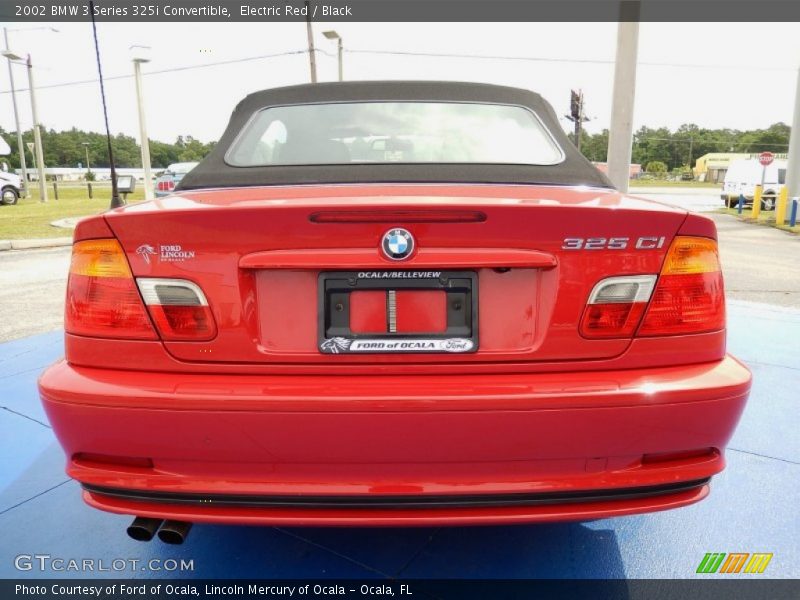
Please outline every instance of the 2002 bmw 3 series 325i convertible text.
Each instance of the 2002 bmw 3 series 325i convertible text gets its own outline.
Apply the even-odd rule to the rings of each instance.
[[[682,507],[707,496],[710,477],[724,469],[724,450],[744,407],[751,383],[748,369],[726,353],[723,285],[713,221],[680,209],[620,194],[566,139],[551,107],[533,92],[497,86],[430,82],[362,82],[304,85],[257,92],[240,102],[214,151],[181,181],[173,196],[124,207],[82,221],[76,229],[66,302],[66,356],[40,377],[41,398],[68,459],[67,473],[82,484],[86,503],[107,511],[138,516],[133,536],[180,541],[191,522],[314,525],[455,525],[589,519]]]

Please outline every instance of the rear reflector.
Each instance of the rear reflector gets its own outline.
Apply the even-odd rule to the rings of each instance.
[[[206,298],[199,286],[190,281],[178,279],[146,278],[138,278],[137,282],[139,289],[162,339],[166,341],[206,341],[216,337],[216,325]]]
[[[725,328],[725,312],[723,279],[719,261],[716,241],[708,238],[688,237],[675,237],[663,266],[659,280],[638,335],[643,336],[654,336],[698,333],[716,331]]]
[[[77,241],[73,246],[65,309],[65,329],[68,333],[85,336],[136,339],[157,339],[156,335],[138,292],[123,250],[115,239]]]
[[[640,275],[607,278],[599,282],[592,291],[581,322],[581,335],[590,338],[621,338],[632,337],[638,327],[655,284],[656,275]]]

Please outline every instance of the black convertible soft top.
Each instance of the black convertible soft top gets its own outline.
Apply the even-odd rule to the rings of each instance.
[[[179,182],[178,190],[223,187],[333,183],[469,183],[579,185],[599,187],[613,187],[609,180],[581,155],[564,133],[550,104],[537,93],[517,88],[477,83],[420,81],[360,81],[308,84],[270,89],[253,93],[244,98],[235,108],[223,136],[209,155]],[[274,106],[347,101],[405,101],[472,102],[523,106],[536,113],[564,152],[564,161],[556,165],[416,163],[260,166],[232,166],[225,161],[225,154],[245,125],[258,110]]]

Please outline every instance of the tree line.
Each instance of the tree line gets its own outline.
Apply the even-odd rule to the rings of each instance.
[[[719,152],[756,153],[764,151],[787,152],[791,127],[783,123],[776,123],[765,129],[743,131],[732,129],[706,129],[693,124],[685,124],[673,131],[666,127],[654,128],[643,126],[633,135],[632,162],[645,166],[651,163],[663,163],[669,171],[693,166],[696,159],[708,153]],[[75,128],[59,132],[42,128],[42,139],[45,164],[49,167],[77,167],[80,163],[85,169],[87,147],[90,165],[96,167],[109,167],[106,136],[100,133],[82,131]],[[175,162],[199,161],[210,152],[216,142],[203,143],[190,135],[178,137],[173,144],[150,139],[151,164],[155,168],[164,168]],[[130,168],[141,167],[140,149],[134,137],[121,134],[112,137],[116,166]],[[609,131],[605,129],[594,134],[583,131],[581,137],[581,151],[589,160],[606,163]],[[16,151],[17,141],[15,132],[7,132],[0,128],[0,136]],[[33,131],[28,129],[23,135],[26,151],[27,164],[32,166],[34,162],[26,144],[33,141]],[[15,151],[7,159],[12,168],[19,168],[19,154]]]
[[[779,122],[765,129],[743,131],[732,129],[706,129],[693,124],[685,124],[673,131],[666,127],[654,128],[643,126],[634,133],[632,152],[632,162],[645,166],[651,163],[658,162],[665,164],[670,171],[694,166],[696,159],[708,153],[759,153],[763,151],[778,153],[787,153],[791,126]],[[584,131],[581,137],[581,151],[590,160],[598,162],[607,162],[607,155],[609,131],[605,128],[601,133],[590,134]],[[574,140],[574,135],[570,133],[570,139]]]
[[[59,132],[43,127],[41,132],[45,166],[50,167],[86,167],[87,149],[90,167],[109,167],[108,148],[105,134],[81,131],[75,128]],[[167,143],[150,139],[151,164],[154,169],[166,168],[170,163],[181,162],[198,161],[208,154],[214,146],[214,142],[204,143],[188,135],[178,137],[174,143]],[[122,134],[118,134],[112,138],[113,149],[116,166],[130,168],[141,167],[141,150],[135,138]],[[6,158],[11,168],[20,168],[16,132],[7,132],[0,128],[0,134],[12,149],[12,154]],[[33,130],[23,131],[23,142],[25,146],[27,167],[33,168],[35,161],[27,146],[34,141]]]

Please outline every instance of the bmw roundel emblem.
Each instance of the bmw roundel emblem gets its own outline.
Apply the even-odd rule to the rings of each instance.
[[[386,257],[392,260],[403,260],[407,258],[412,254],[414,247],[414,239],[410,232],[401,228],[396,228],[388,231],[384,234],[382,241],[382,249]]]

